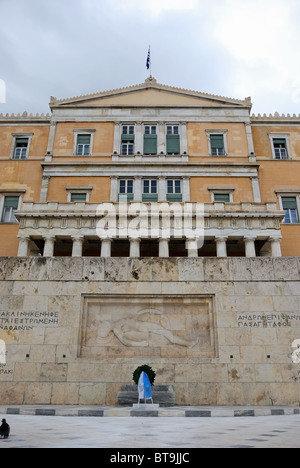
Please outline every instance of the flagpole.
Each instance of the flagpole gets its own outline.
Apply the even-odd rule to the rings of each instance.
[[[146,65],[147,69],[150,69],[150,78],[152,78],[152,71],[151,54],[151,46],[149,45],[147,57],[147,60]]]

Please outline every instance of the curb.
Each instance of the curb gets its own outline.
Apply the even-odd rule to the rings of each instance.
[[[165,407],[157,409],[152,409],[150,403],[148,408],[134,409],[131,407],[98,407],[48,406],[0,406],[0,414],[6,415],[41,416],[87,417],[176,417],[199,418],[224,417],[250,417],[273,416],[300,415],[300,408],[290,407],[244,407],[240,408],[236,407]]]

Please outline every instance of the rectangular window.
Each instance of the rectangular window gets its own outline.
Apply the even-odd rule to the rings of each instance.
[[[121,179],[119,182],[119,201],[124,202],[132,201],[134,197],[134,193],[133,186],[134,181],[131,179]]]
[[[167,201],[174,202],[182,202],[182,189],[181,180],[179,179],[169,179],[171,180],[167,180]]]
[[[134,143],[135,139],[134,130],[134,125],[124,125],[122,126],[121,145],[121,155],[134,155]]]
[[[79,155],[85,156],[90,154],[91,135],[89,134],[78,134],[77,137],[77,150],[76,154]]]
[[[14,214],[14,212],[18,209],[19,203],[19,197],[17,196],[5,196],[4,199],[3,209],[2,213],[1,222],[4,223],[18,223],[18,222]]]
[[[177,125],[168,125],[167,128],[167,135],[179,135],[179,126]]]
[[[216,156],[224,156],[225,154],[224,135],[222,134],[211,134],[210,137],[211,155]]]
[[[157,135],[156,126],[154,126],[146,125],[144,129],[144,149],[143,153],[146,155],[157,155]]]
[[[273,138],[273,143],[274,149],[275,159],[280,160],[284,160],[289,159],[287,148],[287,142],[285,138],[279,139],[281,138]]]
[[[134,125],[123,125],[122,128],[122,135],[134,135]]]
[[[145,125],[145,135],[156,135],[157,131],[156,133],[156,126]]]
[[[26,159],[27,155],[28,146],[29,140],[28,138],[18,138],[18,136],[15,140],[15,146],[14,155],[14,159]]]
[[[132,141],[128,141],[126,142],[122,142],[121,149],[121,154],[124,155],[134,155],[134,142]]]
[[[217,202],[230,202],[230,194],[228,193],[214,193],[214,201]]]
[[[158,200],[158,187],[157,180],[155,179],[145,179],[143,182],[143,192],[142,201],[145,202],[157,202]]]
[[[85,193],[71,193],[71,202],[86,202],[87,198],[87,194]]]
[[[177,125],[169,125],[167,126],[166,147],[166,151],[168,155],[179,155],[180,153],[180,143],[179,126]]]
[[[288,224],[300,223],[299,222],[299,215],[297,205],[297,201],[296,197],[282,197],[282,202],[283,210],[286,210],[286,213],[284,222]]]

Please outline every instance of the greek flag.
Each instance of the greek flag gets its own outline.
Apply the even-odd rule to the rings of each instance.
[[[152,399],[152,390],[150,382],[148,375],[144,372],[142,372],[139,379],[138,386],[139,400],[144,398],[145,402],[147,399]]]
[[[150,47],[151,46],[149,46],[147,58],[146,64],[146,68],[149,70],[151,63]]]

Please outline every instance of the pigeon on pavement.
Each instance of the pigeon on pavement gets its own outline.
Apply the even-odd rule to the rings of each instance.
[[[10,431],[10,426],[7,424],[6,419],[2,419],[2,425],[0,427],[0,437],[5,439],[9,437]]]

